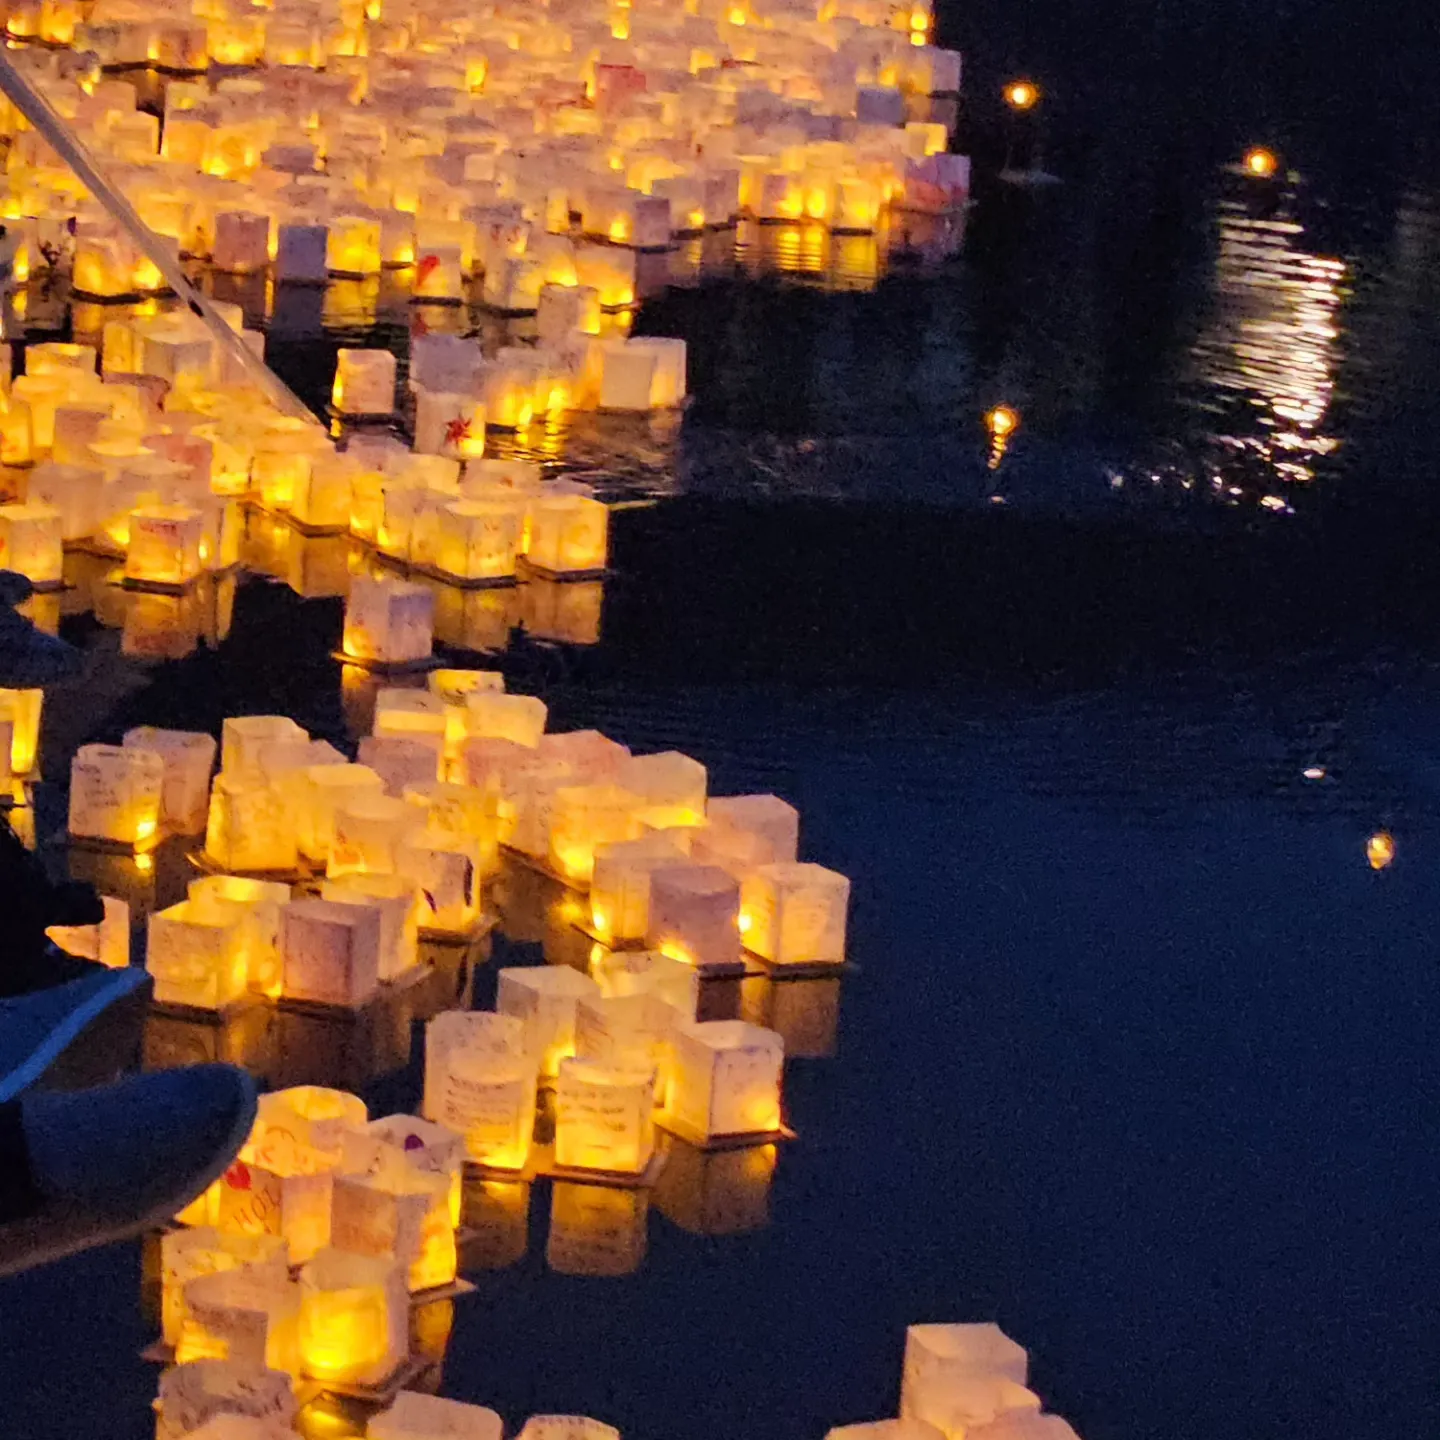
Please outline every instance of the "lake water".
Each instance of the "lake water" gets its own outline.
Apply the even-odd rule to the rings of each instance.
[[[741,279],[729,253],[669,261],[683,285],[645,306],[636,328],[688,338],[694,400],[682,423],[593,419],[529,443],[550,462],[591,472],[611,496],[664,502],[618,512],[598,644],[520,638],[500,659],[513,687],[545,695],[555,728],[596,725],[636,748],[680,747],[708,764],[713,792],[775,790],[802,807],[805,854],[855,877],[851,975],[739,1000],[815,1055],[788,1067],[787,1113],[799,1137],[775,1155],[706,1172],[682,1162],[646,1213],[609,1214],[605,1251],[623,1277],[565,1276],[548,1263],[553,1187],[493,1198],[444,1358],[444,1393],[494,1406],[515,1424],[533,1411],[584,1411],[619,1425],[628,1440],[807,1440],[835,1424],[893,1414],[906,1323],[993,1317],[1031,1349],[1036,1389],[1089,1440],[1435,1433],[1439,980],[1432,937],[1440,887],[1440,609],[1435,600],[1439,193],[1423,17],[1330,4],[1208,7],[1203,18],[1135,0],[1106,8],[973,6],[940,26],[969,56],[964,132],[982,163],[961,257],[866,278],[876,258],[744,234]],[[240,586],[227,639],[172,664],[143,667],[89,619],[65,621],[89,654],[87,677],[52,702],[46,766],[59,775],[74,744],[144,722],[210,727],[238,709],[278,709],[339,740],[347,720],[333,649],[341,605],[256,582]],[[0,1284],[0,1430],[28,1440],[146,1436],[156,1371],[135,1358],[155,1329],[140,1307],[140,1247],[122,1246]],[[407,307],[345,296],[274,318],[270,357],[301,394],[321,404],[341,333],[403,347]],[[994,179],[1008,146],[1032,147],[987,97],[1022,70],[1045,83],[1043,155],[1063,185],[1022,191]],[[1250,143],[1272,144],[1300,178],[1260,188],[1225,171]],[[417,1098],[414,1061],[360,1087],[379,1113]],[[996,466],[980,417],[1000,401],[1021,411],[1021,429]],[[1364,841],[1382,827],[1396,836],[1395,865],[1372,873]]]

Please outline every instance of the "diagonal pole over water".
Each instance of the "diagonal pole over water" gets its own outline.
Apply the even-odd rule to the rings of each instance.
[[[205,324],[225,353],[237,361],[283,414],[318,425],[313,413],[250,349],[205,296],[200,293],[185,274],[177,258],[144,223],[125,197],[101,174],[90,154],[63,118],[12,63],[0,47],[0,90],[38,131],[153,264],[185,305]]]

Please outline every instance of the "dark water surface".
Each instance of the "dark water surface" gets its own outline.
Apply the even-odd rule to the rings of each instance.
[[[522,1259],[471,1273],[480,1293],[456,1307],[443,1393],[495,1406],[514,1424],[532,1411],[585,1411],[619,1425],[628,1440],[807,1440],[831,1425],[894,1413],[904,1325],[919,1320],[996,1318],[1033,1351],[1036,1388],[1090,1440],[1440,1434],[1435,1036],[1440,996],[1433,932],[1440,891],[1440,514],[1434,495],[1440,339],[1440,227],[1428,16],[1355,5],[1135,4],[971,8],[940,23],[971,59],[963,124],[982,163],[963,256],[920,276],[896,268],[869,290],[864,256],[789,256],[771,279],[708,278],[647,304],[636,327],[689,338],[694,401],[682,424],[592,419],[535,444],[550,462],[596,471],[611,493],[666,503],[620,513],[598,647],[520,643],[502,659],[513,686],[545,695],[555,728],[596,725],[635,747],[680,746],[708,764],[714,792],[771,788],[803,807],[805,854],[854,876],[853,972],[842,985],[748,999],[833,1054],[789,1066],[787,1106],[798,1137],[765,1174],[729,1178],[754,1230],[694,1235],[701,1189],[651,1204],[636,1273],[608,1280],[557,1275],[546,1263],[550,1186],[530,1195]],[[224,645],[149,671],[117,658],[115,636],[79,621],[91,675],[52,706],[51,774],[76,742],[144,722],[216,727],[226,712],[272,708],[340,737],[339,604],[248,583]],[[120,1247],[0,1284],[0,1435],[137,1440],[151,1429],[138,1247]],[[1065,185],[1021,192],[993,178],[1014,136],[988,96],[1022,70],[1046,83],[1044,158]],[[272,324],[271,360],[309,399],[323,401],[339,326]],[[1223,167],[1262,141],[1281,151],[1300,179],[1257,189]],[[1018,439],[993,469],[980,415],[1001,400],[1023,413]],[[381,1110],[417,1098],[415,1065],[364,1088]],[[1372,874],[1363,844],[1381,826],[1397,836],[1397,863]],[[404,306],[371,343],[404,344]]]

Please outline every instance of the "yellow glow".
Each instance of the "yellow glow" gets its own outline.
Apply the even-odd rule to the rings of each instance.
[[[628,215],[618,215],[611,221],[608,232],[608,237],[612,242],[621,243],[627,242],[630,237],[630,221]]]
[[[1387,831],[1380,831],[1370,836],[1366,843],[1366,856],[1372,870],[1378,871],[1388,867],[1395,859],[1396,845],[1392,836]]]
[[[134,856],[134,864],[138,873],[148,875],[154,870],[154,857],[147,852]]]
[[[1023,111],[1034,107],[1040,99],[1040,88],[1032,82],[1023,80],[1012,82],[1005,87],[1004,96],[1006,103],[1016,110]]]
[[[1262,147],[1256,147],[1248,151],[1244,158],[1244,166],[1247,173],[1257,178],[1272,178],[1278,170],[1278,159],[1273,152]]]
[[[683,946],[673,941],[662,941],[658,948],[663,956],[674,961],[694,967],[696,963],[695,957]]]
[[[738,5],[731,5],[727,12],[727,22],[736,26],[744,26],[747,22],[747,14],[744,8]]]
[[[742,910],[737,917],[737,928],[742,935],[747,934],[753,929],[755,922],[754,916],[747,911]]]
[[[1019,426],[1019,415],[1014,409],[1006,405],[999,405],[986,414],[986,425],[992,436],[999,438],[1011,436]]]

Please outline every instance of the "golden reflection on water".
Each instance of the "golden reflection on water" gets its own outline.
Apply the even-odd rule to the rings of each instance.
[[[1205,405],[1220,418],[1214,439],[1239,456],[1262,465],[1278,483],[1303,484],[1314,479],[1314,460],[1332,452],[1339,443],[1326,427],[1334,395],[1342,310],[1348,273],[1345,262],[1307,249],[1305,226],[1282,205],[1272,214],[1257,214],[1241,200],[1225,200],[1220,208],[1220,240],[1215,272],[1215,313],[1195,349],[1202,380],[1209,390]],[[1264,495],[1260,502],[1277,509],[1284,501]]]

